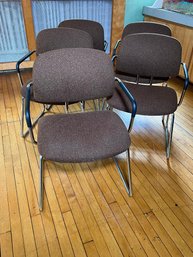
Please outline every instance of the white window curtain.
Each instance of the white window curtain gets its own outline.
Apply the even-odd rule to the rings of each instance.
[[[34,22],[36,36],[42,29],[48,28],[52,28],[57,27],[60,22],[64,20],[73,19],[87,19],[96,21],[102,24],[105,34],[105,39],[110,47],[111,28],[112,6],[112,0],[59,0],[53,1],[55,0],[44,1],[32,0],[32,6]],[[108,46],[107,52],[109,52],[109,48]]]
[[[0,62],[9,62],[16,61],[28,52],[27,45],[25,30],[22,11],[21,2],[22,1],[16,0],[10,0],[6,1],[0,1]]]

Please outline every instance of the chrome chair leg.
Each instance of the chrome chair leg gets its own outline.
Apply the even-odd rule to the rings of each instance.
[[[26,98],[22,97],[21,112],[21,133],[20,131],[21,137],[25,137],[24,134],[24,119],[25,105],[25,99]]]
[[[101,111],[102,110],[106,109],[105,108],[106,98],[103,98],[102,103]]]
[[[165,136],[166,152],[166,158],[169,159],[171,150],[171,146],[173,134],[173,130],[174,124],[175,115],[173,112],[171,120],[170,129],[169,128],[169,121],[170,115],[167,115],[166,120],[164,119],[162,119],[162,121],[164,128]]]
[[[85,110],[85,101],[81,101],[80,104],[81,111],[84,112]]]
[[[52,105],[50,104],[46,104],[45,107],[46,111],[49,111],[52,107]]]
[[[39,182],[39,208],[41,212],[43,209],[43,168],[44,160],[42,156],[40,154],[40,167]]]
[[[131,174],[130,159],[130,154],[128,149],[127,152],[127,170],[128,168],[127,174],[127,178],[124,177],[126,176],[124,176],[122,171],[118,163],[118,162],[115,157],[113,159],[115,163],[120,176],[124,185],[129,196],[132,196],[132,181]]]
[[[68,107],[69,109],[68,104],[66,101],[64,106],[65,110],[66,115],[68,112]]]
[[[167,159],[169,159],[171,150],[171,146],[173,134],[173,130],[174,124],[175,115],[173,112],[172,116],[170,128],[169,137],[167,149],[166,155],[167,157]]]

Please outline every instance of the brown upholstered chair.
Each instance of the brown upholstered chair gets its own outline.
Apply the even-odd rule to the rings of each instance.
[[[100,159],[112,157],[124,151],[128,151],[128,180],[124,180],[122,173],[120,173],[126,187],[128,194],[132,195],[130,168],[129,159],[129,154],[130,138],[127,130],[124,124],[117,114],[111,111],[104,111],[82,112],[78,113],[46,115],[38,120],[38,137],[37,142],[40,155],[40,209],[42,209],[43,185],[43,160],[49,160],[59,162],[88,162]],[[95,99],[101,97],[108,97],[112,95],[114,86],[114,75],[112,63],[108,55],[101,51],[93,49],[85,49],[61,49],[45,53],[38,57],[34,65],[33,74],[33,89],[34,97],[38,102],[54,104],[69,101],[78,101],[91,99]],[[31,128],[30,113],[30,83],[27,87],[26,108],[26,116],[29,129]],[[130,100],[132,105],[133,114],[131,122],[133,121],[136,110],[136,102],[122,83],[120,83],[120,87]]]
[[[106,51],[107,47],[107,43],[104,39],[104,30],[101,24],[95,21],[90,20],[78,19],[73,19],[69,20],[66,20],[62,21],[59,25],[59,27],[68,27],[73,28],[80,29],[85,31],[91,35],[93,39],[94,48],[99,50]]]
[[[52,29],[47,29],[43,30],[37,35],[36,42],[36,50],[30,52],[18,61],[16,65],[16,68],[18,75],[21,87],[22,102],[21,125],[21,136],[24,137],[29,133],[28,129],[25,133],[24,131],[24,107],[26,92],[26,85],[23,81],[21,74],[20,65],[23,62],[33,54],[36,53],[37,56],[41,55],[42,53],[56,49],[67,48],[79,48],[77,47],[86,48],[93,48],[93,41],[91,36],[86,32],[81,30],[69,28],[56,28]],[[34,127],[38,120],[47,110],[51,109],[51,105],[43,105],[43,109],[39,116],[36,119],[33,124]],[[37,101],[34,97],[33,90],[31,92],[31,101]]]
[[[160,34],[164,35],[171,36],[171,31],[169,27],[163,24],[155,22],[149,22],[143,21],[145,22],[138,22],[130,23],[127,25],[125,27],[123,31],[121,39],[116,42],[116,44],[113,50],[113,56],[115,56],[121,43],[121,40],[123,40],[124,37],[131,34],[142,33],[153,33]],[[130,76],[125,74],[122,74],[115,70],[116,74],[116,76],[122,80],[123,81],[135,82],[135,77]],[[141,75],[140,79],[140,83],[148,84],[149,82],[145,77],[144,79]],[[155,79],[154,78],[153,83],[161,83],[165,82],[163,80],[159,78],[160,79]]]
[[[147,21],[142,21],[144,22],[139,22],[131,23],[127,24],[124,29],[122,35],[122,39],[126,36],[131,34],[142,33],[153,33],[160,34],[164,35],[171,36],[171,32],[170,28],[166,25],[160,23]]]
[[[123,30],[123,32],[120,40],[117,41],[115,46],[113,50],[113,55],[116,55],[116,51],[122,39],[126,36],[131,34],[142,33],[153,33],[165,35],[170,36],[172,35],[170,28],[166,25],[159,23],[155,22],[144,21],[140,22],[136,22],[127,24]]]
[[[137,114],[157,116],[158,115],[163,115],[162,121],[165,129],[166,145],[166,155],[169,159],[172,137],[175,113],[177,107],[181,104],[189,82],[187,69],[185,63],[182,64],[184,69],[185,76],[184,87],[179,101],[177,100],[177,96],[175,90],[169,87],[155,85],[151,85],[153,80],[162,78],[164,80],[178,76],[181,62],[181,45],[175,38],[163,35],[147,33],[141,33],[139,34],[132,34],[124,37],[120,46],[119,53],[116,59],[116,67],[117,71],[123,74],[130,74],[136,78],[136,82],[135,84],[127,82],[125,84],[128,90],[129,90],[136,100],[138,105]],[[131,112],[131,108],[130,104],[116,85],[116,87],[113,96],[108,100],[108,104],[112,107],[127,112]],[[139,83],[141,76],[149,80],[149,85],[144,85]],[[171,127],[169,132],[169,118],[171,115]]]

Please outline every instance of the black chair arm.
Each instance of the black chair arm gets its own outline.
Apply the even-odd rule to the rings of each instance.
[[[115,61],[118,56],[117,55],[113,55],[113,57],[111,59],[112,62],[114,67],[115,67]]]
[[[135,99],[129,91],[124,84],[119,78],[115,77],[115,81],[117,81],[119,85],[125,94],[126,94],[130,101],[132,106],[132,109],[130,122],[128,130],[128,132],[130,132],[132,128],[134,120],[137,110],[137,104]]]
[[[113,50],[112,57],[116,55],[116,51],[120,43],[121,43],[121,38],[119,41],[118,39]]]
[[[108,43],[105,39],[104,41],[104,51],[106,52],[108,45]]]
[[[30,104],[31,92],[31,88],[32,84],[31,82],[27,85],[26,89],[26,93],[25,108],[25,113],[26,121],[28,128],[32,128],[32,125],[30,113]]]
[[[36,139],[35,141],[34,136],[32,128],[33,128],[31,120],[30,111],[30,106],[31,90],[32,82],[30,82],[27,86],[26,91],[25,106],[25,115],[27,126],[28,127],[30,136],[33,143],[37,144]]]
[[[34,53],[37,51],[35,50],[28,52],[27,54],[17,61],[16,66],[16,71],[17,71],[21,86],[23,85],[22,76],[21,78],[20,64],[26,60],[28,58]]]
[[[182,62],[181,64],[183,68],[185,80],[184,78],[184,86],[179,100],[178,105],[178,106],[181,105],[182,102],[185,95],[187,89],[189,85],[189,79],[188,70],[186,64]]]

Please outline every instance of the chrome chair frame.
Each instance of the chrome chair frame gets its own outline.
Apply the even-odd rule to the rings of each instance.
[[[164,129],[165,139],[166,155],[167,159],[169,159],[171,150],[171,146],[173,133],[174,123],[175,117],[175,113],[168,115],[163,115],[162,120],[163,127]],[[180,106],[182,103],[187,89],[189,85],[189,79],[188,70],[185,63],[181,63],[183,70],[185,79],[184,80],[184,86],[179,99],[177,106]],[[170,115],[171,117],[171,122],[169,127],[169,125]]]
[[[115,54],[116,55],[117,48],[118,48],[124,36],[125,36],[128,34],[124,35],[124,32],[127,26],[134,24],[144,24],[142,23],[151,24],[159,24],[159,26],[164,27],[168,27],[169,31],[170,30],[170,36],[171,34],[171,30],[169,28],[169,27],[160,23],[154,22],[143,21],[141,22],[136,22],[126,25],[124,29],[123,28],[122,38],[116,41],[114,48],[113,47],[112,58]],[[156,31],[152,31],[152,28],[151,30],[147,29],[148,30],[143,31],[143,33],[147,33],[145,32],[150,33],[156,33],[157,29]],[[160,32],[157,33],[162,34],[169,35],[165,30],[165,34],[164,32],[160,33]],[[133,32],[134,33],[142,33],[142,32],[135,32],[137,31]]]
[[[127,151],[127,177],[126,179],[115,157],[113,157],[113,158],[122,181],[124,185],[129,196],[132,196],[132,181],[131,174],[130,161],[130,157],[129,148]],[[33,128],[30,115],[30,94],[32,82],[27,85],[25,112],[26,122],[28,127],[30,136],[32,141],[36,144],[37,144],[37,142],[34,137],[33,131],[32,127]],[[116,80],[123,91],[127,96],[131,102],[132,106],[132,110],[129,128],[128,130],[129,134],[131,130],[133,125],[135,116],[137,111],[137,104],[135,100],[129,91],[124,84],[120,79],[115,77],[115,82]],[[43,209],[43,171],[44,163],[45,159],[40,154],[40,158],[39,179],[39,208],[41,212]]]
[[[172,140],[173,134],[174,123],[175,117],[175,113],[173,113],[171,114],[162,116],[162,123],[164,130],[165,140],[166,158],[169,159],[171,151]],[[189,85],[189,78],[188,71],[187,67],[185,63],[181,62],[181,63],[183,70],[185,79],[184,80],[184,86],[181,93],[177,106],[179,106],[182,104],[184,97]],[[112,59],[113,65],[115,61],[118,56],[116,55],[117,54],[113,55]],[[136,84],[138,84],[138,79],[137,77]],[[165,86],[167,86],[167,83],[165,83]],[[171,117],[171,123],[170,120],[170,115]],[[119,80],[118,77],[117,80]],[[151,80],[152,82],[152,77]],[[151,87],[151,82],[150,85]]]

